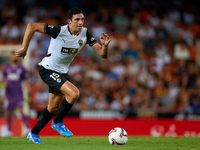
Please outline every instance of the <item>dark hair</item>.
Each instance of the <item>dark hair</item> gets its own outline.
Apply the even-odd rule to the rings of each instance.
[[[68,13],[67,18],[71,20],[72,20],[73,15],[81,13],[82,13],[84,12],[80,9],[76,7],[71,9],[68,11]]]

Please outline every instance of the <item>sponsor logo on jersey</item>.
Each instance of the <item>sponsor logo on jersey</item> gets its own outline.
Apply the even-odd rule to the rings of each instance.
[[[91,37],[91,41],[94,41],[96,39],[93,37]]]
[[[7,76],[7,80],[14,81],[18,81],[20,79],[20,75],[17,73],[9,73]]]
[[[78,42],[81,47],[83,45],[83,41],[80,39]]]
[[[74,54],[78,52],[78,48],[70,48],[62,47],[61,52],[63,53]]]
[[[65,41],[62,37],[62,39],[64,42],[65,44]]]
[[[53,29],[55,27],[53,25],[49,25],[47,26]]]

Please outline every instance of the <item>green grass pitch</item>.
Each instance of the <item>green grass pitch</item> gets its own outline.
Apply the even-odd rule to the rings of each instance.
[[[40,137],[41,141],[42,141],[46,144],[42,144],[38,145],[28,141],[25,137],[0,137],[0,150],[200,150],[200,137],[137,137],[129,136],[128,138],[128,142],[124,145],[110,145],[106,136],[100,137],[79,137],[75,136],[70,138],[64,137]]]

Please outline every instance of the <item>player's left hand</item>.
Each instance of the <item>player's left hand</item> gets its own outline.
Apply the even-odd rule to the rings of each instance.
[[[109,44],[111,40],[107,34],[103,33],[102,32],[103,36],[100,36],[100,41],[102,44],[103,45],[108,46],[108,44]]]

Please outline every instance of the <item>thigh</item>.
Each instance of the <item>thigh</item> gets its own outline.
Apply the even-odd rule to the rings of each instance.
[[[61,74],[57,72],[51,70],[45,69],[45,68],[41,66],[39,70],[39,73],[41,78],[49,87],[49,93],[54,93],[63,94],[60,91],[61,86],[67,81],[66,74]]]
[[[23,100],[22,99],[20,100],[16,100],[16,107],[20,109],[23,109]]]
[[[8,100],[7,110],[10,111],[14,111],[17,105],[16,101],[12,100]]]

